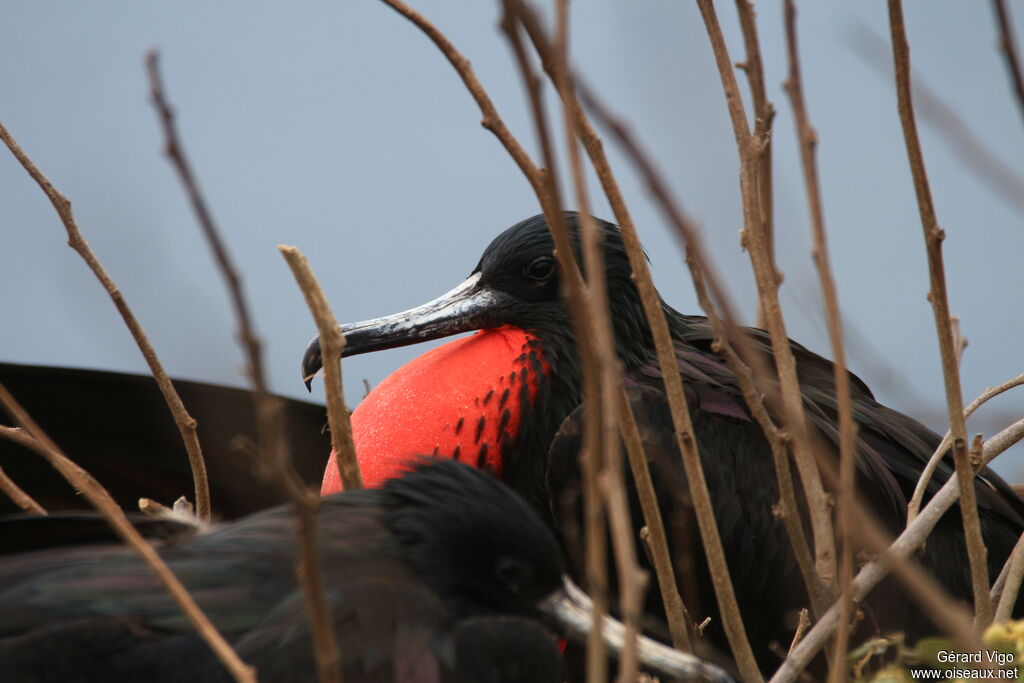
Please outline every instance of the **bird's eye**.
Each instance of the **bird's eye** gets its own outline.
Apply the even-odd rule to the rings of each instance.
[[[553,260],[550,256],[543,256],[535,259],[527,265],[524,271],[525,275],[534,280],[541,282],[548,280],[554,273],[555,268]]]
[[[514,594],[518,593],[525,582],[528,581],[532,572],[530,565],[526,562],[518,558],[510,557],[504,557],[499,559],[495,567],[495,572],[498,579],[504,587]]]

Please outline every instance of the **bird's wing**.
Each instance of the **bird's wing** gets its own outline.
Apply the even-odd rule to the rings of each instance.
[[[903,519],[907,503],[922,470],[941,441],[939,436],[913,418],[879,404],[864,383],[853,374],[849,373],[854,415],[858,428],[857,451],[857,469],[875,495],[871,503],[889,506],[893,519]],[[721,358],[711,347],[712,334],[706,319],[694,316],[679,316],[686,322],[677,351],[683,376],[697,387],[694,391],[717,392],[719,400],[728,405],[745,407],[734,375]],[[838,405],[835,392],[834,363],[791,341],[808,419],[833,447],[838,447]],[[1024,525],[1024,503],[1001,478],[986,467],[977,477],[976,490],[980,507],[1019,526]],[[948,452],[937,469],[927,488],[927,496],[933,495],[955,470]],[[746,328],[757,350],[774,367],[770,343],[764,330]],[[693,370],[696,365],[707,377],[696,376]],[[710,390],[704,386],[710,383],[715,388]]]
[[[117,615],[137,617],[150,627],[171,633],[191,631],[191,626],[162,585],[134,552],[123,546],[97,545],[62,548],[0,558],[0,635],[13,635],[41,628],[57,617],[66,620]],[[274,508],[237,522],[159,549],[162,557],[220,629],[230,634],[247,630],[295,589],[296,525],[288,508]],[[350,494],[344,498],[327,499],[317,519],[324,562],[342,574],[375,557],[394,557],[393,541],[375,509],[351,503],[357,498]]]

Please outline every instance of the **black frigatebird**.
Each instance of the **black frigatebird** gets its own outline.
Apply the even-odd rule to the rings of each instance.
[[[538,603],[562,585],[560,553],[554,536],[521,499],[492,477],[449,460],[432,459],[376,490],[344,493],[326,498],[317,518],[327,595],[342,652],[345,681],[534,681],[561,683],[561,658],[554,636],[537,621]],[[0,681],[133,680],[228,681],[229,676],[140,558],[122,545],[64,547],[0,557]],[[289,507],[279,506],[206,532],[167,542],[159,552],[243,658],[257,667],[261,680],[284,681],[316,679],[304,600],[294,578],[297,558],[295,522]],[[61,524],[46,517],[33,522]]]
[[[399,469],[394,457],[408,452],[431,452],[492,470],[539,508],[556,514],[574,475],[581,390],[580,369],[567,311],[560,295],[552,241],[544,216],[535,216],[509,228],[490,243],[470,277],[446,295],[403,313],[343,326],[346,356],[477,330],[476,335],[450,342],[415,359],[380,383],[352,414],[357,453],[365,480],[375,485]],[[772,648],[789,644],[799,608],[808,604],[783,525],[771,510],[778,497],[769,445],[747,410],[735,376],[712,346],[712,332],[704,317],[681,314],[663,302],[693,418],[698,444],[737,596],[755,652],[766,670],[779,662]],[[656,476],[678,564],[692,563],[696,576],[686,591],[694,617],[712,616],[711,637],[724,645],[711,585],[692,526],[684,478],[661,385],[661,373],[618,227],[600,220],[615,344]],[[904,527],[906,504],[923,466],[941,439],[914,419],[877,403],[868,387],[851,373],[851,391],[858,431],[856,462],[858,492],[893,533]],[[999,477],[986,468],[975,481],[991,575],[999,570],[1024,527],[1024,504]],[[809,423],[832,446],[837,442],[837,407],[832,363],[791,341]],[[959,511],[953,508],[936,527],[920,559],[955,597],[970,601],[971,591]],[[935,628],[907,600],[894,582],[877,587],[867,604],[867,623],[882,632],[903,631],[913,639]],[[318,340],[314,338],[303,359],[302,372],[307,384],[322,365]],[[946,458],[927,489],[930,497],[954,470]],[[752,341],[771,363],[772,354],[765,332],[749,328]],[[341,488],[333,458],[323,481],[325,494]],[[576,214],[567,213],[579,259],[579,229]],[[570,551],[570,565],[581,566]]]
[[[407,463],[407,470],[378,489],[335,494],[325,499],[316,519],[328,604],[342,656],[345,680],[351,683],[563,683],[562,657],[554,635],[539,619],[577,640],[584,640],[592,622],[586,598],[563,575],[560,548],[549,528],[518,495],[489,474],[449,459],[421,458]],[[0,679],[6,683],[160,680],[194,683],[225,682],[232,679],[140,558],[121,544],[85,544],[46,533],[47,526],[76,528],[91,521],[85,513],[44,517],[20,515],[0,518],[0,538],[42,532],[52,545],[33,552],[0,552]],[[298,556],[295,519],[289,506],[278,506],[222,526],[162,520],[163,529],[147,529],[161,556],[244,660],[257,668],[261,681],[313,681],[316,671],[305,601],[294,574]],[[731,677],[715,666],[641,638],[639,659],[666,679],[731,683]],[[603,636],[615,652],[622,649],[622,626],[606,617]]]

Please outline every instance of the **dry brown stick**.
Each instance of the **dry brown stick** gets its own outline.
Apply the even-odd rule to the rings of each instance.
[[[977,624],[986,624],[992,619],[987,566],[987,551],[982,537],[969,456],[958,365],[953,342],[941,244],[945,233],[939,228],[914,119],[910,79],[909,47],[906,36],[900,0],[888,0],[889,20],[892,40],[898,107],[918,202],[929,265],[930,293],[941,356],[949,419],[951,428],[953,457],[960,484],[961,510],[971,572]]]
[[[247,373],[252,384],[260,453],[273,477],[291,498],[298,522],[298,534],[301,553],[296,568],[296,576],[302,588],[310,616],[311,631],[319,680],[324,683],[341,681],[341,662],[332,621],[325,598],[322,567],[316,533],[316,514],[320,497],[305,485],[291,463],[284,440],[281,422],[281,401],[270,395],[263,368],[261,343],[254,330],[240,275],[233,264],[189,165],[177,133],[173,111],[165,96],[158,67],[158,54],[151,50],[145,60],[150,81],[152,101],[160,119],[165,137],[165,152],[181,181],[227,286],[238,326],[238,337],[247,361]]]
[[[1000,33],[999,45],[1004,54],[1011,80],[1022,115],[1024,115],[1024,76],[1014,34],[1012,20],[1005,0],[993,0],[993,8],[996,15]]]
[[[886,562],[877,557],[862,568],[852,582],[851,593],[855,601],[862,600],[891,570],[892,563],[908,557],[920,548],[939,520],[959,498],[959,475],[954,473],[931,499],[914,521],[897,538],[889,547],[886,553]],[[787,683],[796,679],[817,653],[836,629],[839,613],[839,605],[834,605],[818,621],[773,676],[770,683]],[[993,459],[1024,438],[1024,418],[987,440],[984,446],[981,466],[987,466]]]
[[[685,652],[693,652],[693,644],[690,637],[691,619],[679,592],[663,520],[656,496],[640,433],[626,393],[620,388],[619,400],[620,428],[645,521],[650,558],[660,589],[673,646]]]
[[[54,207],[68,235],[68,245],[80,255],[105,289],[124,321],[141,352],[169,408],[186,448],[192,473],[197,507],[199,516],[206,521],[210,518],[211,508],[209,487],[205,463],[196,432],[197,421],[188,413],[148,339],[119,289],[104,269],[79,230],[71,209],[71,202],[56,189],[23,151],[4,126],[0,123],[0,137],[21,164],[46,195]]]
[[[708,491],[679,372],[662,372],[677,444],[682,457],[688,484],[712,577],[726,635],[741,674],[746,680],[759,681],[761,676],[748,641],[736,600]],[[578,130],[611,205],[619,225],[643,308],[651,329],[659,365],[663,368],[677,368],[674,347],[660,299],[655,288],[633,223],[603,152],[601,143],[583,116],[578,101],[569,103],[576,113]],[[542,58],[551,63],[550,42],[544,36],[534,12],[524,10],[523,17],[524,24]]]
[[[332,449],[336,455],[344,491],[361,489],[363,484],[355,450],[349,413],[344,396],[340,365],[332,362],[324,370],[328,419],[331,433]],[[324,358],[340,358],[345,346],[345,338],[341,332],[336,319],[306,259],[296,247],[279,245],[279,250],[290,267],[318,327]]]
[[[1024,574],[1024,534],[1022,534],[1008,558],[992,592],[993,603],[997,605],[992,623],[1001,623],[1010,619],[1015,605]]]
[[[751,260],[774,354],[779,380],[786,427],[790,432],[792,448],[808,501],[814,545],[816,574],[824,585],[833,586],[836,579],[835,543],[828,501],[813,454],[808,447],[808,435],[796,366],[778,299],[778,278],[771,261],[762,230],[757,197],[757,173],[759,157],[763,150],[763,132],[755,128],[752,134],[748,129],[744,109],[725,43],[711,0],[697,0],[705,22],[721,78],[740,156],[740,182],[743,205],[745,243]]]
[[[4,493],[20,508],[26,512],[34,514],[47,515],[48,513],[36,500],[13,481],[1,467],[0,470],[0,490]]]
[[[1024,179],[1010,166],[1004,162],[983,143],[951,105],[944,101],[937,91],[928,85],[919,73],[912,72],[913,92],[916,113],[925,122],[936,127],[941,133],[939,139],[951,147],[952,151],[974,172],[973,176],[983,180],[1003,199],[1019,211],[1024,213]],[[889,79],[892,69],[887,42],[864,25],[855,24],[849,35],[852,48],[878,73]]]
[[[850,583],[853,577],[853,505],[857,426],[854,420],[843,341],[842,326],[835,283],[830,264],[816,157],[817,133],[810,122],[804,98],[798,47],[795,4],[793,0],[786,0],[784,7],[785,28],[789,71],[784,87],[789,96],[793,108],[814,243],[813,256],[817,268],[824,301],[828,330],[832,347],[835,390],[838,406],[839,454],[838,523],[841,545],[839,574],[840,620],[835,646],[832,651],[831,675],[841,680],[845,675],[845,666],[853,608],[850,596]]]
[[[324,367],[328,417],[331,433],[332,449],[336,456],[344,490],[349,491],[362,489],[362,480],[354,445],[349,413],[344,400],[340,362],[325,362]],[[296,247],[282,246],[278,247],[293,273],[317,325],[325,358],[340,358],[345,344],[344,336],[340,331],[337,321],[306,259]],[[323,598],[324,592],[322,570],[315,558],[316,570],[307,580],[307,605],[315,625],[312,631],[317,658],[320,681],[340,680],[340,658],[332,618]],[[308,526],[304,531],[310,535],[309,548],[315,553],[315,527],[313,523],[318,499],[315,493],[307,489],[302,497],[306,500],[303,504],[308,507]]]
[[[940,443],[931,456],[920,476],[911,499],[908,505],[908,524],[913,521],[920,509],[924,494],[936,468],[945,455],[950,444],[951,436],[950,431],[947,431]],[[979,407],[994,397],[1020,385],[1024,385],[1024,373],[1000,385],[988,388],[965,408],[963,414],[966,421]]]
[[[195,629],[237,681],[251,683],[256,681],[254,669],[245,664],[197,604],[187,590],[162,560],[155,550],[130,523],[119,506],[102,485],[87,472],[69,459],[24,410],[4,386],[0,383],[0,404],[22,429],[0,426],[0,436],[32,450],[39,454],[97,509],[126,544],[138,553],[168,591]]]
[[[736,65],[745,71],[750,86],[755,118],[754,129],[765,131],[764,148],[760,156],[757,181],[758,198],[761,220],[761,227],[773,269],[779,277],[775,263],[773,206],[772,153],[772,142],[770,132],[775,113],[773,105],[767,99],[764,81],[764,73],[756,24],[754,4],[748,0],[735,0],[746,50],[746,60]],[[767,324],[763,309],[759,302],[757,327],[765,328]]]

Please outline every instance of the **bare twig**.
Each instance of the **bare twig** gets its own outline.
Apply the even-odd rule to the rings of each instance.
[[[946,454],[950,444],[951,435],[948,430],[939,445],[933,453],[920,476],[911,499],[908,505],[908,525],[916,517],[920,509],[924,494],[936,468]],[[965,408],[963,414],[965,420],[971,416],[979,407],[994,397],[1020,385],[1024,385],[1024,373],[1000,385],[988,388]]]
[[[954,473],[928,503],[917,517],[889,547],[884,557],[876,558],[861,569],[851,584],[852,600],[859,601],[891,572],[893,563],[908,557],[923,545],[928,535],[941,518],[958,499],[960,491],[958,474]],[[817,653],[836,629],[839,615],[839,605],[834,605],[818,621],[773,676],[770,683],[785,683],[795,680]],[[997,456],[1024,438],[1024,419],[1021,419],[991,438],[985,443],[981,465],[986,466]]]
[[[199,634],[238,682],[252,683],[256,681],[254,670],[243,662],[152,547],[130,523],[121,509],[102,485],[83,469],[69,459],[24,410],[2,384],[0,384],[0,404],[22,429],[0,426],[0,436],[32,450],[39,454],[55,469],[100,512],[114,530],[131,548],[137,552],[167,590]]]
[[[1004,54],[1013,87],[1022,115],[1024,115],[1024,76],[1014,34],[1012,20],[1005,0],[993,0],[993,8],[996,15],[1000,33],[999,45]]]
[[[761,221],[761,228],[773,269],[778,277],[778,270],[775,263],[773,207],[772,156],[772,141],[770,132],[775,113],[772,103],[767,100],[764,82],[764,71],[761,58],[754,6],[750,0],[735,0],[746,50],[746,61],[736,65],[746,73],[751,91],[755,119],[754,130],[763,131],[764,146],[759,159],[757,177],[757,190]],[[757,327],[765,328],[767,324],[763,308],[759,301]]]
[[[977,623],[984,624],[992,620],[986,557],[987,551],[982,538],[969,457],[958,366],[953,343],[941,245],[945,235],[938,225],[914,119],[910,80],[909,46],[906,37],[900,0],[889,0],[888,5],[899,112],[918,201],[929,264],[930,286],[929,296],[933,309],[942,362],[949,420],[951,427],[954,463],[959,476],[961,501],[960,505],[971,572]]]
[[[170,410],[183,441],[187,452],[194,482],[195,494],[200,517],[209,520],[211,509],[209,487],[205,463],[196,432],[197,421],[189,415],[149,341],[119,289],[107,273],[80,232],[71,209],[71,202],[56,189],[23,151],[4,126],[0,123],[0,137],[28,173],[50,200],[67,232],[69,246],[81,256],[107,292],[137,344]]]
[[[269,393],[263,369],[261,343],[254,331],[240,276],[232,263],[192,172],[177,134],[173,112],[164,94],[158,66],[158,54],[151,50],[145,59],[150,82],[152,100],[160,119],[166,140],[165,151],[180,179],[226,283],[238,324],[238,337],[248,361],[248,374],[252,383],[260,450],[274,476],[292,500],[298,520],[298,532],[301,557],[296,568],[296,575],[303,590],[310,619],[319,680],[323,682],[341,682],[341,662],[332,621],[324,595],[323,573],[316,535],[316,513],[320,497],[305,485],[291,464],[282,435],[280,401]]]
[[[792,653],[794,649],[800,641],[810,625],[810,620],[807,609],[805,608],[800,610],[798,620],[798,624],[793,636],[788,652],[788,653]]]
[[[332,449],[336,456],[343,486],[346,491],[361,489],[363,485],[355,450],[349,413],[344,396],[340,365],[332,362],[325,365],[324,369],[328,416],[331,431]],[[324,358],[340,358],[345,346],[344,336],[340,331],[337,321],[306,259],[296,247],[281,245],[277,247],[287,262],[304,296],[317,325]]]
[[[847,370],[836,287],[830,264],[815,151],[817,140],[817,133],[810,122],[804,98],[797,37],[796,8],[793,0],[786,0],[784,7],[786,37],[789,71],[784,87],[790,98],[794,113],[814,244],[813,257],[818,270],[834,361],[833,366],[835,389],[838,406],[839,454],[838,519],[841,544],[839,587],[841,611],[839,630],[833,652],[832,675],[841,677],[844,670],[853,608],[850,592],[853,570],[854,537],[853,530],[853,505],[857,426],[853,418],[849,376]]]
[[[744,109],[726,46],[711,0],[698,0],[698,5],[705,22],[721,78],[740,156],[740,183],[743,200],[744,226],[744,242],[750,256],[776,362],[786,425],[792,438],[791,444],[808,501],[814,545],[816,574],[823,585],[833,586],[836,578],[835,545],[828,501],[814,457],[808,446],[808,435],[796,366],[778,299],[778,277],[771,260],[763,231],[757,194],[757,178],[760,155],[763,151],[765,131],[756,127],[752,133],[748,130]]]
[[[165,517],[173,513],[172,509],[152,499],[143,497],[139,499],[138,504],[139,511],[148,516],[160,518]]]
[[[30,495],[20,487],[0,467],[0,490],[4,493],[20,508],[26,512],[34,514],[47,515],[47,511]]]
[[[1024,534],[1022,534],[1006,562],[999,578],[993,588],[992,595],[993,603],[997,605],[992,623],[1001,623],[1011,618],[1013,609],[1016,604],[1024,572]]]
[[[645,521],[650,557],[660,589],[672,641],[675,648],[692,653],[693,647],[689,632],[690,617],[678,589],[664,525],[644,451],[641,437],[625,391],[620,389],[619,399],[622,436]]]

